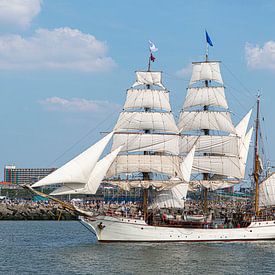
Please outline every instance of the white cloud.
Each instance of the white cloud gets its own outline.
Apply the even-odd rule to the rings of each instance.
[[[190,76],[192,71],[192,65],[190,62],[187,66],[177,71],[176,74],[178,77],[183,78]]]
[[[8,35],[0,36],[0,69],[6,69],[10,70],[15,69],[25,69],[23,70],[42,69],[77,70],[79,71],[90,72],[105,71],[114,67],[115,63],[112,58],[106,56],[107,52],[107,48],[106,43],[98,40],[92,35],[83,33],[79,30],[66,27],[52,30],[42,29],[37,29],[33,36],[25,38],[19,35]]]
[[[245,53],[248,67],[255,69],[268,69],[275,70],[275,41],[268,41],[261,47],[258,45],[254,46],[251,44],[247,43],[245,47]]]
[[[0,22],[3,24],[8,26],[11,25],[22,28],[28,28],[33,18],[38,15],[41,10],[42,0],[0,0]]]
[[[52,111],[56,111],[77,112],[91,112],[99,114],[113,111],[121,109],[121,106],[117,104],[106,101],[92,100],[85,99],[81,98],[78,98],[66,99],[58,97],[51,97],[45,99],[40,102],[47,110]]]

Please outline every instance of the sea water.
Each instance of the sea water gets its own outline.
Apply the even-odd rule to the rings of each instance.
[[[162,243],[158,244],[142,243],[116,243],[102,244],[97,242],[93,234],[76,221],[0,221],[0,274],[7,274],[134,274],[275,274],[275,241],[234,243]]]

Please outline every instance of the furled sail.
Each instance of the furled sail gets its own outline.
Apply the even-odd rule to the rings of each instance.
[[[275,206],[275,173],[273,173],[263,181],[259,186],[259,205],[261,208]]]
[[[58,189],[51,193],[51,195],[55,195],[76,194],[95,194],[98,189],[99,186],[105,176],[107,171],[111,165],[114,160],[117,156],[121,149],[121,147],[120,147],[116,149],[99,161],[97,163],[91,173],[88,181],[85,185],[79,186],[73,186],[69,184],[68,185],[66,184]]]
[[[136,109],[142,108],[161,109],[159,110],[171,111],[171,108],[169,100],[169,92],[168,92],[164,90],[142,89],[129,89],[127,92],[127,97],[125,102],[124,107],[125,110],[129,109],[138,108]]]
[[[206,81],[204,80],[219,82],[217,83],[223,84],[222,75],[221,77],[219,62],[210,61],[208,62],[196,62],[192,63],[193,67],[192,74],[190,82],[190,86],[191,85],[199,81]]]
[[[162,83],[162,72],[156,71],[137,71],[136,74],[136,80],[132,87],[135,87],[141,85],[152,85],[161,87],[161,88],[165,89],[165,88]]]
[[[119,133],[114,135],[113,140],[112,151],[120,146],[123,146],[121,152],[134,152],[145,151],[160,152],[167,153],[175,155],[179,155],[179,135],[157,134],[130,133]]]
[[[79,183],[86,184],[88,181],[91,173],[106,146],[112,137],[113,135],[113,131],[79,155],[55,171],[39,181],[35,183],[32,187],[37,187],[54,184],[63,183]]]
[[[178,128],[179,126],[180,131],[184,131],[203,130],[207,129],[211,130],[222,131],[231,133],[235,133],[235,128],[232,123],[230,113],[228,112],[206,111],[183,111],[180,115],[179,123]]]
[[[157,132],[165,132],[178,133],[178,129],[173,116],[172,113],[148,112],[122,112],[120,115],[116,125],[114,129],[117,132],[139,130],[151,130]]]
[[[198,106],[213,106],[228,109],[228,105],[226,100],[224,91],[224,87],[200,87],[196,88],[188,88],[186,97],[185,101],[183,105],[183,109],[185,109]]]
[[[130,191],[131,188],[142,188],[146,189],[152,186],[153,187],[160,190],[166,189],[170,189],[171,187],[176,185],[180,183],[178,181],[174,182],[173,180],[139,180],[135,179],[137,180],[106,180],[104,181],[110,184],[115,185],[119,187],[124,190]]]
[[[193,191],[194,191],[201,187],[202,186],[209,189],[213,191],[218,189],[229,188],[241,182],[238,180],[229,180],[231,181],[225,180],[199,180],[197,181],[191,181],[189,184],[189,189]]]

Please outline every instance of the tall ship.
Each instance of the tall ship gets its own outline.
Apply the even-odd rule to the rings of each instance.
[[[151,61],[155,60],[150,51],[148,71],[137,71],[135,83],[128,89],[123,109],[113,130],[85,151],[46,177],[27,188],[41,195],[35,188],[56,184],[62,185],[47,196],[79,214],[81,223],[90,229],[100,242],[181,242],[275,240],[275,220],[249,220],[244,225],[227,228],[216,227],[214,221],[208,218],[208,191],[231,186],[241,182],[245,175],[246,164],[253,128],[248,129],[251,111],[234,127],[226,99],[219,61],[209,61],[207,53],[205,61],[193,63],[193,70],[185,101],[177,124],[173,115],[169,99],[169,92],[163,84],[162,71],[151,71]],[[134,214],[105,212],[100,214],[84,210],[55,198],[60,195],[75,194],[95,194],[103,180],[124,190],[140,188],[142,197],[142,203],[140,211]],[[203,217],[183,215],[187,191],[194,188],[201,188],[203,192]],[[112,147],[110,153],[101,158],[107,145],[112,140]],[[260,165],[255,148],[255,169]],[[258,212],[259,200],[259,181],[256,197]],[[256,169],[254,174],[256,181],[258,173]],[[258,134],[256,123],[256,142]]]

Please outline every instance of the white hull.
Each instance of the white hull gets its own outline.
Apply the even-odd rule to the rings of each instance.
[[[186,228],[182,228],[163,226],[153,226],[147,225],[144,221],[140,220],[121,218],[106,216],[98,216],[96,220],[92,220],[81,218],[81,222],[95,233],[98,241],[103,242],[209,242],[214,241],[218,242],[225,241],[244,241],[267,240],[275,240],[275,221],[270,221],[252,222],[248,227],[244,228],[220,229],[206,229]]]

